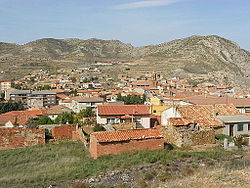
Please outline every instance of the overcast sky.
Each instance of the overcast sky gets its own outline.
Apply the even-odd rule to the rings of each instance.
[[[19,43],[21,44],[33,40],[50,37],[57,38],[77,38],[86,39],[90,38],[111,39],[117,39],[136,46],[155,44],[166,42],[176,39],[183,38],[193,35],[218,35],[234,41],[244,48],[250,51],[250,0],[0,0],[0,41],[4,42]]]

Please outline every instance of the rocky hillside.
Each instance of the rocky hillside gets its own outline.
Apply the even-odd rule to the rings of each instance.
[[[138,47],[134,47],[130,44],[126,44],[116,40],[109,40],[91,39],[87,40],[73,39],[55,39],[49,38],[37,40],[23,45],[10,44],[6,43],[0,43],[0,70],[4,71],[8,74],[14,72],[18,75],[18,70],[25,68],[32,69],[36,69],[52,65],[67,66],[74,66],[69,62],[79,61],[83,63],[87,61],[92,63],[96,60],[123,60],[131,62],[130,66],[135,66],[136,70],[152,70],[152,68],[165,74],[179,74],[184,76],[205,75],[210,75],[211,80],[215,75],[224,75],[228,81],[247,79],[250,74],[250,52],[242,49],[235,43],[226,39],[213,35],[211,36],[194,36],[156,45]]]

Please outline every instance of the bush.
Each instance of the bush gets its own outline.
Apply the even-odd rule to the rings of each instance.
[[[93,130],[94,132],[105,131],[105,128],[103,126],[99,125],[95,125],[94,129]]]
[[[235,136],[233,139],[233,140],[235,144],[238,148],[242,148],[243,145],[248,145],[248,143],[247,139],[244,139],[246,138],[240,135],[239,136]]]
[[[248,134],[242,134],[239,136],[246,137],[250,137],[250,135]]]
[[[216,137],[215,138],[218,140],[224,140],[225,138],[229,139],[227,140],[231,142],[233,141],[233,138],[227,135],[223,134],[218,134],[214,136]]]
[[[159,174],[158,177],[160,181],[165,182],[167,180],[171,179],[172,177],[170,172],[163,172]]]

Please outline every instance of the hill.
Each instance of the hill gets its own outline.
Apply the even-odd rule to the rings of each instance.
[[[129,62],[128,66],[131,66],[131,74],[134,74],[133,70],[148,71],[155,70],[169,76],[177,75],[183,77],[187,77],[202,76],[212,80],[218,81],[222,80],[225,82],[237,84],[238,82],[242,84],[248,83],[248,78],[250,74],[250,52],[240,48],[241,47],[231,41],[215,35],[209,36],[192,36],[187,38],[175,40],[170,42],[160,44],[140,47],[134,47],[130,44],[126,44],[116,40],[112,40],[90,39],[86,40],[74,39],[57,39],[49,38],[41,39],[20,45],[4,43],[0,43],[0,70],[6,71],[0,75],[3,78],[14,73],[18,78],[33,70],[50,67],[50,66],[71,67],[88,64],[92,64],[97,60],[120,60]],[[117,68],[123,70],[123,66]]]

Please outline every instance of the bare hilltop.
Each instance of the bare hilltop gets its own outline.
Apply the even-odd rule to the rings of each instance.
[[[33,70],[44,69],[48,69],[52,67],[71,67],[71,68],[88,65],[95,66],[95,61],[122,61],[127,63],[118,66],[114,69],[124,71],[124,67],[129,67],[132,75],[139,71],[156,71],[160,72],[167,77],[169,76],[192,77],[199,77],[206,78],[206,81],[212,81],[219,82],[222,80],[233,85],[248,85],[250,72],[250,52],[241,48],[240,46],[233,42],[224,38],[213,35],[208,36],[193,36],[186,38],[160,44],[140,47],[135,47],[130,44],[123,43],[118,40],[112,40],[90,39],[86,40],[74,39],[62,39],[44,38],[21,45],[0,42],[0,79],[13,78],[14,74],[16,79],[29,73]]]

